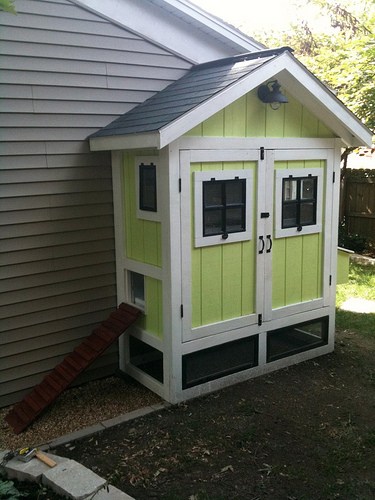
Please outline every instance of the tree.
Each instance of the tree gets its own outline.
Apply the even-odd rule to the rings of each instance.
[[[330,28],[328,32],[321,31],[316,26],[312,26],[308,20],[293,24],[287,32],[274,33],[270,36],[260,34],[261,40],[269,46],[282,45],[289,45],[294,49],[297,57],[322,81],[334,91],[337,95],[370,129],[375,130],[375,87],[374,83],[375,53],[375,39],[373,34],[375,30],[375,0],[341,0],[341,4],[334,0],[307,0],[307,2],[319,8],[321,13],[330,19]]]
[[[293,48],[299,60],[324,83],[336,93],[337,97],[371,129],[375,131],[375,38],[373,34],[375,30],[375,0],[343,0],[339,3],[335,0],[307,0],[308,3],[320,9],[321,15],[325,15],[330,21],[327,31],[323,31],[318,29],[306,20],[293,24],[287,32],[274,33],[270,36],[260,34],[257,38],[269,46],[276,46],[287,45]],[[346,194],[346,180],[348,156],[357,148],[347,148],[342,151],[340,222],[341,227],[345,226],[345,215],[344,210]]]
[[[16,10],[14,6],[14,0],[0,0],[0,11],[4,11],[16,14]]]

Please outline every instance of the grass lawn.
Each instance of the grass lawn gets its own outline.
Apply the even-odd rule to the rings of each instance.
[[[355,263],[351,263],[349,271],[349,282],[342,285],[338,285],[337,289],[336,300],[337,313],[336,318],[336,326],[337,330],[350,330],[366,337],[371,337],[375,338],[375,314],[364,314],[341,310],[340,307],[346,300],[352,297],[356,298],[360,298],[368,300],[375,300],[375,266],[371,265],[362,265]]]

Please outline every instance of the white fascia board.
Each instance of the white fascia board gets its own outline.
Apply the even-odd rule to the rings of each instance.
[[[207,13],[204,17],[192,4],[189,10],[190,22],[184,21],[182,16],[174,15],[171,7],[160,7],[150,1],[142,0],[70,0],[74,3],[128,30],[178,56],[194,64],[201,63],[233,55],[242,52],[259,50],[263,48],[259,43],[259,47],[244,35],[240,36],[223,23],[221,24]],[[174,8],[181,12],[183,7],[182,2],[175,2]],[[212,33],[206,32],[208,24],[211,29]],[[171,6],[173,2],[168,2]]]
[[[203,121],[271,78],[277,77],[287,90],[316,116],[320,119],[340,138],[349,146],[355,146],[364,145],[371,146],[372,140],[372,134],[341,101],[336,98],[329,89],[325,86],[288,52],[284,53],[266,62],[247,76],[215,96],[166,126],[160,130],[160,147],[164,147],[173,141],[177,139]]]
[[[146,133],[123,135],[119,135],[95,137],[89,139],[90,149],[92,151],[110,151],[132,149],[160,149],[160,139],[159,132],[153,132],[151,133]]]

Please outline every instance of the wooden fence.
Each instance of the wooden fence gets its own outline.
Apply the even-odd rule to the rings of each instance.
[[[364,170],[348,169],[346,174],[341,193],[342,199],[342,214],[345,218],[345,224],[348,234],[356,234],[369,240],[375,242],[375,170]]]

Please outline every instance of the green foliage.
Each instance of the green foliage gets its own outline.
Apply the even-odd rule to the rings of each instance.
[[[346,249],[351,250],[357,253],[363,253],[367,246],[367,239],[361,236],[362,235],[349,233],[347,231],[345,217],[339,225],[338,238],[338,246]]]
[[[373,34],[375,30],[375,2],[371,0],[342,0],[338,2],[334,0],[306,0],[310,4],[320,10],[321,19],[328,16],[330,20],[330,27],[328,31],[323,31],[311,25],[305,20],[293,24],[287,32],[260,35],[260,40],[269,46],[277,46],[288,45],[293,48],[298,59],[305,64],[307,68],[336,93],[339,98],[371,129],[375,131],[375,94],[374,75],[375,53],[375,39]]]
[[[0,479],[0,499],[9,500],[15,500],[28,495],[25,493],[21,493],[14,485],[13,481],[5,480]]]
[[[348,330],[356,333],[359,335],[370,338],[375,338],[374,323],[374,314],[356,313],[339,309],[340,306],[351,297],[369,300],[375,300],[375,277],[374,266],[370,265],[363,265],[351,263],[349,273],[349,281],[348,283],[337,286],[336,301],[337,310],[336,319],[336,325],[339,330]]]
[[[14,5],[14,0],[0,0],[0,10],[16,14],[16,11]]]

